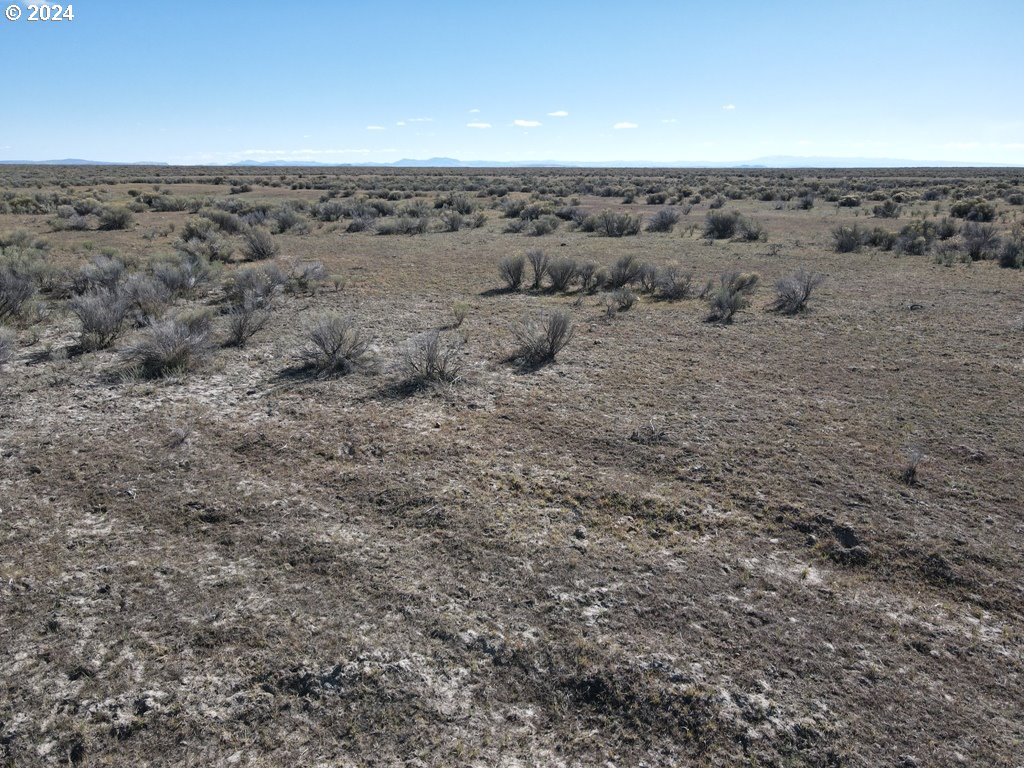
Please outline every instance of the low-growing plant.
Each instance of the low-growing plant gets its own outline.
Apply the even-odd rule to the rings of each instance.
[[[126,278],[120,288],[119,292],[125,303],[127,312],[135,324],[140,326],[158,319],[163,315],[170,303],[172,298],[171,292],[164,283],[151,276],[138,273],[133,273]]]
[[[540,290],[543,279],[547,273],[548,267],[550,262],[548,256],[541,250],[535,249],[527,252],[526,257],[533,271],[533,282],[532,286],[533,290]]]
[[[411,388],[420,388],[433,384],[453,384],[461,378],[463,366],[460,357],[462,344],[459,340],[441,335],[440,331],[434,330],[411,339],[404,347],[399,365],[405,386]]]
[[[1004,268],[1024,268],[1024,227],[1017,225],[1003,244],[998,257],[999,265]]]
[[[80,347],[87,352],[109,347],[121,332],[127,312],[127,306],[124,298],[117,292],[102,288],[73,297],[68,308],[80,321]]]
[[[704,237],[710,239],[730,239],[736,235],[740,220],[740,214],[735,211],[712,210],[706,215],[704,230]]]
[[[243,254],[246,259],[252,261],[259,261],[273,258],[279,251],[279,247],[272,234],[264,228],[257,226],[249,226],[242,232],[243,242]]]
[[[863,246],[866,236],[864,230],[858,225],[840,226],[833,229],[831,233],[835,252],[840,253],[848,253],[860,251]]]
[[[677,266],[668,266],[658,270],[656,279],[658,297],[668,301],[673,301],[687,299],[693,294],[693,278],[692,273],[684,272]]]
[[[195,295],[199,288],[208,284],[215,277],[215,272],[206,258],[196,254],[180,251],[175,256],[166,258],[153,266],[153,277],[164,284],[174,297],[190,297]]]
[[[314,371],[318,377],[344,375],[368,367],[371,340],[358,329],[353,316],[334,313],[327,313],[315,319],[306,333],[307,346],[299,352],[299,360],[306,367]]]
[[[737,235],[740,240],[751,242],[762,242],[767,240],[767,232],[763,224],[755,220],[740,215],[737,226],[738,231]]]
[[[626,254],[618,259],[608,273],[607,284],[609,288],[616,289],[632,283],[637,280],[644,265],[631,254]]]
[[[795,315],[805,311],[807,303],[815,289],[823,282],[824,277],[817,273],[811,272],[802,267],[793,274],[777,281],[775,285],[776,298],[769,306],[769,311],[779,312],[786,315]]]
[[[990,222],[994,220],[995,216],[995,207],[990,203],[981,199],[975,199],[973,200],[962,200],[955,203],[951,206],[950,213],[953,217],[978,222]]]
[[[749,297],[758,283],[759,277],[755,274],[735,272],[723,273],[720,278],[718,288],[708,291],[710,311],[706,321],[721,324],[728,324],[732,322],[735,314],[749,305]]]
[[[470,307],[466,302],[457,301],[452,304],[451,309],[453,320],[451,327],[454,328],[460,328],[468,315]]]
[[[642,224],[642,217],[622,212],[615,212],[606,210],[589,217],[590,230],[601,236],[612,237],[619,237],[636,235],[640,232]]]
[[[901,207],[895,201],[890,199],[879,205],[875,205],[872,210],[872,215],[877,218],[899,218],[901,211]]]
[[[618,311],[622,312],[627,311],[633,307],[637,300],[637,296],[627,285],[614,290],[611,294],[610,298],[616,307]]]
[[[144,377],[153,378],[181,375],[195,368],[208,358],[211,349],[209,323],[194,318],[172,318],[150,323],[124,351],[121,356]]]
[[[24,312],[35,295],[36,289],[31,277],[5,264],[0,267],[0,320],[5,321],[18,317]]]
[[[581,284],[582,291],[586,293],[591,293],[597,290],[599,284],[597,280],[598,268],[594,262],[585,262],[578,265],[577,270],[577,276]]]
[[[498,267],[500,279],[505,283],[507,291],[517,291],[521,286],[524,279],[526,260],[523,256],[519,255],[511,257],[505,257],[500,260]]]
[[[270,306],[263,297],[253,294],[242,296],[242,301],[232,306],[228,313],[227,322],[227,345],[242,347],[247,343],[249,339],[265,327],[271,318]]]
[[[517,349],[513,357],[526,367],[537,367],[554,361],[556,357],[573,338],[574,331],[570,315],[566,310],[557,310],[543,317],[532,317],[522,320],[514,329],[514,334],[517,344]]]
[[[104,208],[99,215],[99,221],[98,228],[105,231],[118,230],[123,230],[129,228],[133,221],[133,214],[128,208],[120,207]]]
[[[549,263],[547,270],[548,277],[551,281],[551,290],[558,292],[562,292],[567,291],[570,285],[575,279],[578,273],[578,267],[576,261],[570,258],[556,258]]]
[[[15,334],[8,328],[0,326],[0,371],[13,359],[15,352],[17,343]]]
[[[973,221],[969,221],[962,227],[961,234],[963,249],[973,262],[995,256],[1000,243],[1000,238],[994,226],[978,223]]]
[[[660,210],[656,213],[648,220],[647,227],[647,232],[671,232],[679,221],[680,215],[678,211],[670,208],[665,208]]]

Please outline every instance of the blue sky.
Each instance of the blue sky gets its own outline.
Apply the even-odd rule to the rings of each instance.
[[[229,2],[84,0],[73,3],[73,22],[0,21],[0,61],[6,78],[0,101],[0,160],[65,158],[202,163],[287,159],[352,162],[447,156],[465,160],[670,161],[680,160],[737,161],[772,155],[875,157],[1024,164],[1023,43],[1024,1],[874,0],[667,2],[461,2],[438,0],[411,2]]]

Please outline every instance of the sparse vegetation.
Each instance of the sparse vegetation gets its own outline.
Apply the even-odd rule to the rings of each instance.
[[[334,313],[326,313],[314,320],[306,333],[307,345],[299,354],[300,361],[305,367],[314,371],[318,377],[345,375],[368,367],[371,340],[357,326],[353,316]]]
[[[554,361],[559,353],[566,347],[573,337],[574,331],[570,315],[567,311],[558,310],[541,317],[531,317],[523,320],[514,328],[514,334],[518,347],[513,357],[526,367],[537,367]]]
[[[518,291],[522,284],[525,274],[526,259],[522,256],[515,256],[513,257],[505,257],[499,263],[499,274],[508,291]]]
[[[710,311],[706,321],[721,324],[731,324],[735,314],[749,306],[749,297],[753,292],[759,280],[759,275],[735,272],[724,273],[721,277],[717,289],[712,290],[709,296],[709,303]]]
[[[451,384],[457,382],[462,376],[463,366],[460,359],[462,344],[453,337],[444,335],[436,330],[415,337],[406,344],[401,357],[400,368],[405,385],[410,388],[420,388],[433,384]]]
[[[142,376],[152,378],[182,375],[194,369],[208,358],[210,350],[209,321],[196,316],[189,318],[174,318],[150,323],[123,352],[124,359]]]
[[[795,315],[805,311],[807,303],[814,291],[823,282],[824,277],[817,273],[809,271],[802,267],[793,274],[777,281],[775,285],[776,298],[769,307],[770,311],[779,312],[786,315]]]

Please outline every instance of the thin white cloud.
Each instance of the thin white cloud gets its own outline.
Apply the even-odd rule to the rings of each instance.
[[[480,109],[473,108],[475,109],[473,109],[468,110],[469,115],[470,114],[475,114],[480,113]]]
[[[674,124],[679,122],[680,121],[676,118],[669,118],[665,119],[662,119],[661,122],[665,124]]]
[[[564,110],[560,110],[556,111],[547,113],[549,117],[563,118],[568,117],[569,113]]]
[[[407,122],[403,121],[397,121],[396,124],[396,126],[405,126]]]
[[[723,110],[728,111],[734,111],[736,108],[736,106],[732,104],[727,104],[722,107]]]
[[[420,117],[416,118],[408,118],[406,122],[414,123],[418,123],[433,122],[433,118],[427,117]]]
[[[367,125],[365,130],[372,131],[382,131],[386,130],[384,126],[376,125]]]
[[[517,119],[512,123],[516,126],[526,128],[537,127],[542,124],[538,121]]]
[[[635,129],[639,127],[639,125],[635,123],[631,122],[618,122],[613,125],[613,129],[617,130],[630,129]]]
[[[488,129],[492,127],[491,123],[481,122],[471,122],[466,124],[466,127],[470,128],[479,129]]]

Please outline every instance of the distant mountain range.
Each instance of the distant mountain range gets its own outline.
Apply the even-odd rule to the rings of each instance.
[[[927,168],[1018,167],[1023,166],[959,161],[923,161],[889,158],[816,157],[811,156],[768,156],[746,161],[717,162],[703,161],[650,162],[646,161],[575,162],[567,161],[465,161],[452,158],[438,157],[423,160],[403,159],[388,163],[373,162],[361,163],[334,163],[298,160],[244,161],[222,165],[218,167],[367,167],[450,168],[515,168],[519,167],[590,168],[767,168],[775,169],[796,168],[888,168],[921,167]],[[76,159],[28,161],[0,160],[0,165],[110,165],[169,166],[173,164],[164,162],[117,162]]]

